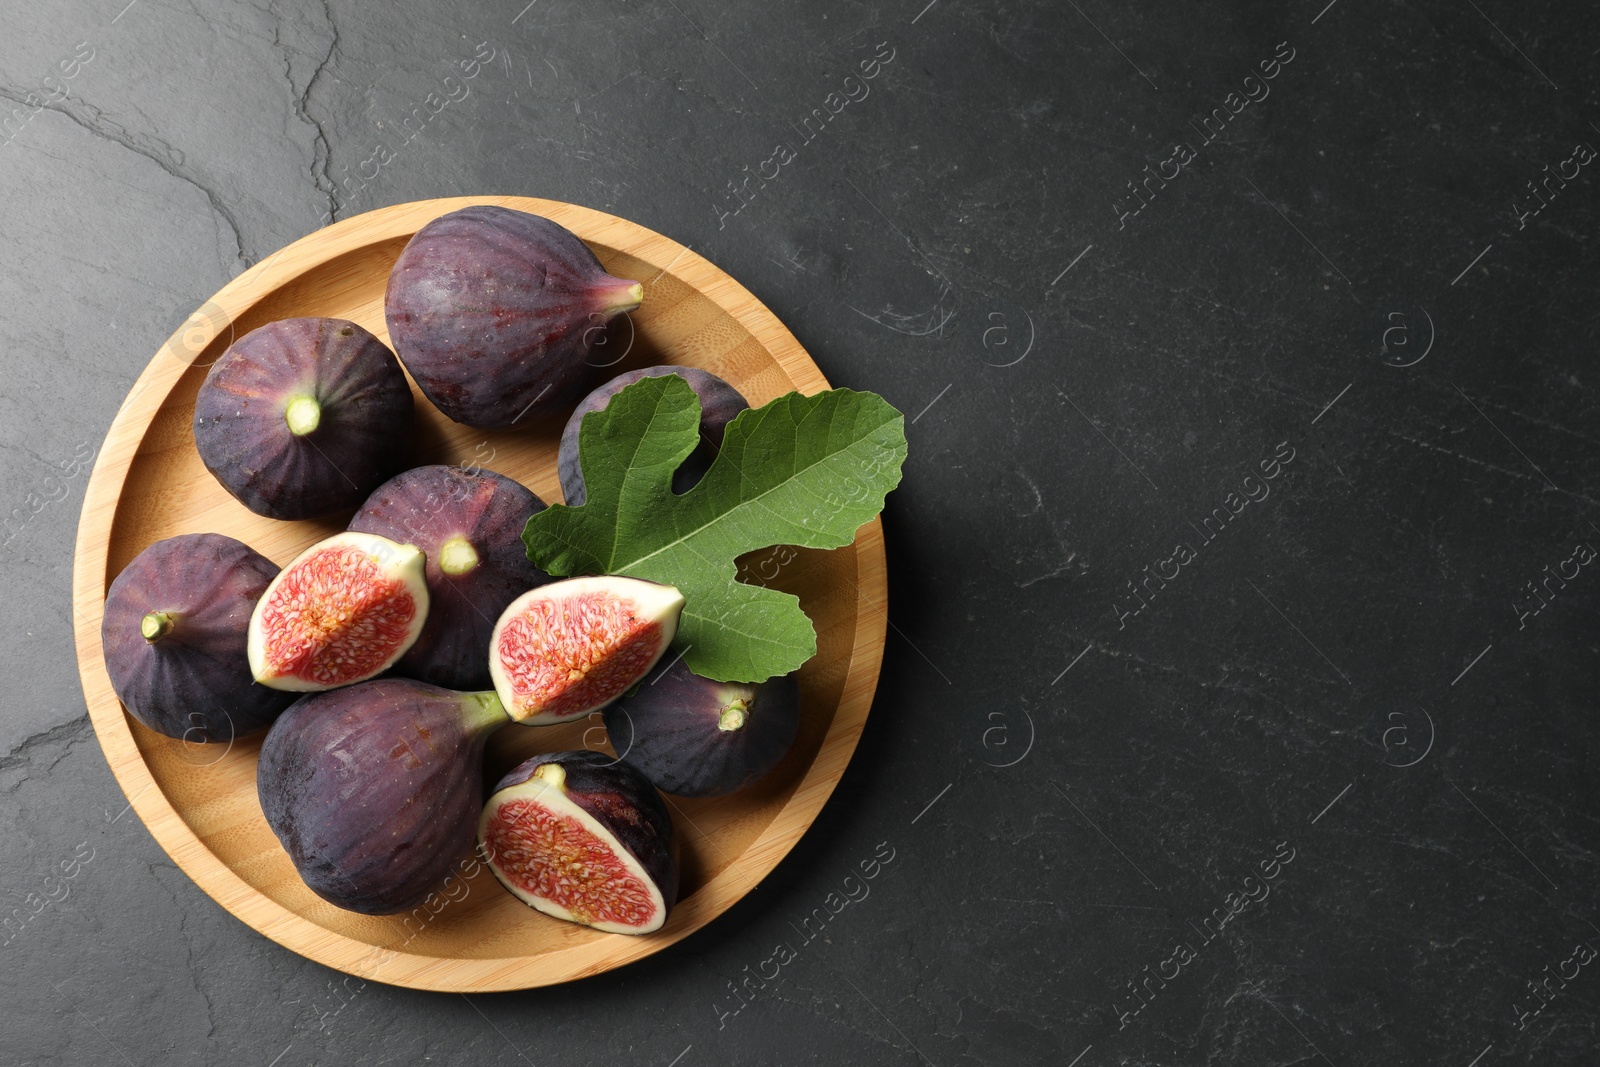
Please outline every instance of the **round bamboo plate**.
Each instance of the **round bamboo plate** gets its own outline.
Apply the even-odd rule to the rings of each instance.
[[[202,466],[190,426],[196,393],[207,369],[236,337],[279,317],[328,316],[354,320],[387,341],[382,301],[389,269],[406,242],[428,220],[470,204],[495,204],[548,216],[582,236],[611,273],[645,282],[644,305],[611,335],[616,371],[666,362],[701,367],[729,380],[756,406],[795,388],[809,394],[829,387],[822,374],[779,320],[736,281],[688,248],[631,222],[582,207],[530,197],[469,197],[402,204],[342,221],[294,242],[228,284],[167,341],[138,379],[108,432],[87,489],[75,552],[74,607],[77,652],[89,713],[108,762],[135,811],[168,854],[203,890],[246,924],[295,952],[350,974],[405,987],[457,992],[526,989],[596,974],[654,953],[704,926],[758,884],[804,833],[840,777],[859,739],[877,682],[887,618],[884,549],[879,521],[863,526],[852,546],[830,552],[793,551],[741,561],[744,575],[798,595],[817,628],[819,653],[801,672],[803,717],[796,746],[772,775],[734,796],[701,800],[668,798],[682,849],[683,882],[679,902],[662,930],[645,936],[606,934],[544,917],[518,902],[480,865],[471,862],[449,890],[409,915],[371,918],[335,908],[306,889],[262,817],[254,785],[259,736],[224,746],[185,743],[156,734],[126,715],[108,683],[99,634],[107,585],[140,550],[157,540],[185,532],[214,531],[238,538],[283,565],[309,544],[343,528],[347,514],[321,521],[281,522],[254,515],[231,498]],[[514,477],[549,502],[561,499],[555,464],[560,421],[512,434],[479,431],[448,421],[418,393],[413,461],[474,464]],[[491,780],[530,754],[582,747],[609,750],[597,715],[592,720],[545,728],[505,727],[491,741],[487,770]]]

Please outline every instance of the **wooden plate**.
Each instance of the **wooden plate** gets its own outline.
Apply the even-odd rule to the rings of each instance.
[[[780,767],[756,786],[730,797],[699,801],[669,798],[684,855],[681,899],[663,930],[644,936],[606,934],[544,917],[516,901],[481,867],[447,895],[407,916],[367,917],[337,909],[305,889],[260,813],[254,778],[259,738],[237,740],[231,747],[185,743],[153,733],[125,714],[108,681],[99,633],[107,584],[149,543],[185,532],[214,531],[236,537],[283,565],[309,544],[343,528],[347,514],[323,521],[281,522],[254,515],[232,499],[205,470],[194,447],[191,423],[196,392],[208,368],[235,338],[272,320],[301,315],[352,319],[387,341],[382,299],[390,267],[416,229],[441,214],[473,204],[494,204],[550,216],[585,239],[611,273],[645,282],[645,304],[613,338],[617,371],[666,362],[701,367],[729,380],[756,406],[795,388],[808,394],[828,388],[826,380],[786,328],[742,286],[698,254],[635,223],[582,207],[527,197],[471,197],[417,202],[377,210],[330,226],[291,244],[228,284],[165,343],[135,384],[106,437],[87,490],[75,553],[74,606],[77,651],[88,709],[109,764],[139,817],[175,862],[207,893],[254,930],[311,959],[365,978],[413,988],[466,992],[530,988],[599,973],[655,952],[704,926],[759,882],[794,845],[830,794],[857,744],[877,682],[886,623],[885,553],[878,520],[862,527],[853,546],[831,552],[800,551],[780,567],[774,558],[744,564],[800,598],[818,631],[819,653],[801,672],[803,718],[797,744]],[[450,422],[417,393],[416,461],[476,464],[509,475],[549,501],[561,500],[555,465],[560,422],[513,434],[478,431]],[[597,718],[557,727],[502,729],[490,743],[490,780],[530,754],[582,747],[606,749]]]

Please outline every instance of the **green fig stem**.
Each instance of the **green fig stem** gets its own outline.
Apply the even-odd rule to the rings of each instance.
[[[629,312],[641,306],[644,294],[643,285],[637,282],[628,282],[622,279],[616,279],[619,287],[612,290],[602,304],[601,311],[613,314]]]
[[[479,556],[473,545],[464,536],[456,536],[442,543],[439,553],[439,567],[445,574],[453,576],[465,575],[474,569],[479,563]]]
[[[321,405],[314,396],[303,394],[291,397],[285,408],[285,420],[291,432],[297,436],[305,436],[314,432],[320,424]]]
[[[171,613],[159,611],[147,613],[141,620],[140,629],[142,635],[146,641],[153,644],[171,632],[174,626],[175,618]]]
[[[748,720],[748,702],[743,699],[736,699],[725,707],[719,718],[718,727],[720,731],[735,731],[743,728]]]
[[[463,723],[470,734],[491,732],[513,721],[494,690],[461,694],[464,704]]]

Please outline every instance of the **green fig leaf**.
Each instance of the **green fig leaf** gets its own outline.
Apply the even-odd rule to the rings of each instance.
[[[757,682],[795,670],[816,652],[816,631],[792,594],[736,581],[736,557],[774,544],[833,549],[852,543],[857,530],[881,511],[886,494],[898,484],[907,450],[903,415],[876,394],[838,388],[807,397],[793,391],[757,409],[744,410],[727,426],[719,454],[701,481],[681,496],[671,492],[672,475],[699,442],[700,402],[681,375],[643,378],[615,394],[603,410],[587,414],[580,427],[579,456],[587,494],[582,506],[554,505],[532,516],[522,534],[529,558],[550,575],[616,574],[676,585],[686,599],[676,642],[687,666],[697,674],[719,681]]]

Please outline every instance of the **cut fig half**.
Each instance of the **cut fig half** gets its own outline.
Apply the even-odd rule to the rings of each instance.
[[[379,535],[348,532],[331,537],[307,549],[276,576],[256,605],[250,621],[247,655],[253,676],[264,686],[287,691],[315,692],[363,681],[383,672],[408,651],[424,627],[429,605],[422,551],[414,545],[397,543]]]
[[[517,898],[547,915],[608,932],[641,934],[660,929],[677,897],[678,867],[672,823],[660,796],[640,773],[599,753],[576,751],[535,757],[521,764],[501,781],[485,807],[479,826],[480,849],[494,874]]]
[[[606,576],[569,579],[533,589],[512,602],[500,616],[490,640],[490,669],[496,691],[512,718],[524,724],[549,724],[577,719],[614,701],[641,680],[658,661],[674,637],[684,601],[676,587],[626,577]]]

